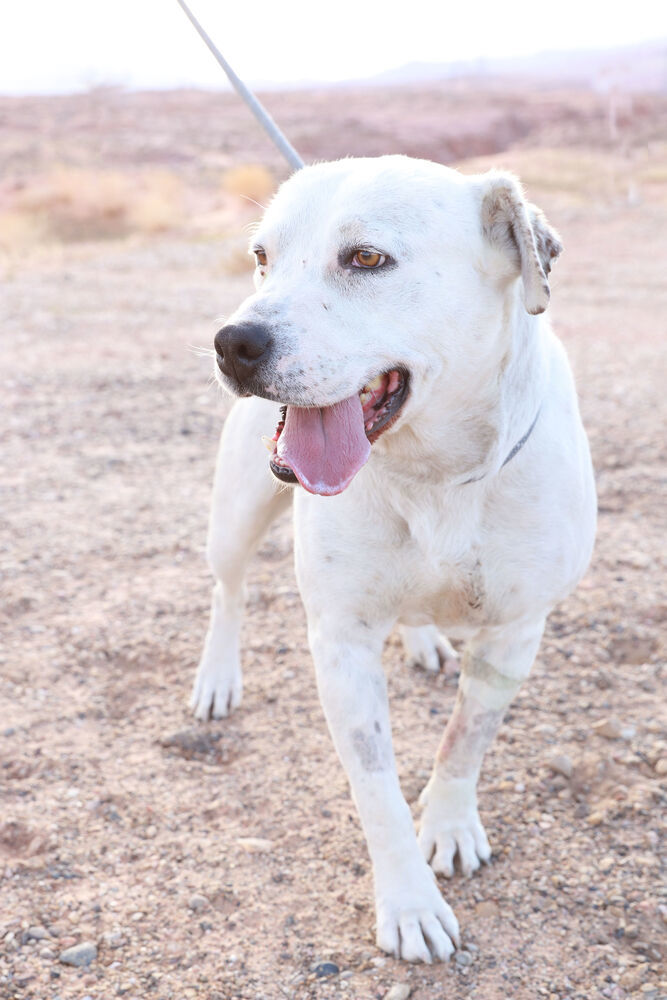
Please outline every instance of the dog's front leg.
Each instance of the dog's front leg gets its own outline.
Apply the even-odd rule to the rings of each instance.
[[[442,898],[432,873],[419,849],[410,810],[401,793],[394,758],[385,680],[381,664],[381,653],[385,632],[362,626],[336,620],[320,621],[310,627],[311,646],[315,660],[319,692],[333,740],[348,777],[367,841],[373,868],[377,917],[377,943],[381,949],[405,960],[431,962],[433,958],[448,959],[458,941],[458,926],[454,914]]]
[[[491,850],[478,812],[476,787],[484,755],[496,735],[508,706],[530,670],[541,639],[544,622],[522,630],[513,629],[511,634],[481,637],[469,645],[464,652],[456,702],[437,753],[433,773],[420,798],[423,811],[418,839],[423,853],[435,872],[450,877],[454,871],[454,861],[457,854],[463,875],[469,875],[490,858]]]
[[[247,564],[270,523],[290,502],[290,491],[280,489],[268,470],[266,451],[261,441],[261,434],[270,430],[277,416],[277,406],[263,399],[254,398],[237,401],[226,420],[220,442],[216,466],[207,547],[208,560],[216,580],[212,596],[209,627],[196,676],[190,704],[199,720],[224,717],[241,703],[242,677],[239,641],[244,598],[244,581]]]

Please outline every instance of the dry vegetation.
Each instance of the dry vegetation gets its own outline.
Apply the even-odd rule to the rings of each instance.
[[[0,100],[1,482],[0,587],[0,1000],[280,999],[382,1000],[401,984],[413,1000],[663,1000],[667,993],[664,947],[667,903],[661,853],[667,789],[667,723],[664,706],[665,542],[664,470],[667,207],[667,100],[637,98],[611,142],[604,101],[587,93],[492,91],[456,85],[421,90],[270,95],[271,110],[306,158],[397,150],[459,163],[467,172],[498,164],[514,169],[563,235],[566,251],[554,272],[552,317],[574,363],[598,476],[601,521],[595,558],[581,589],[551,617],[538,663],[486,761],[480,807],[495,850],[493,863],[470,882],[457,878],[443,887],[462,924],[464,951],[449,967],[409,968],[374,951],[370,876],[365,847],[317,700],[291,562],[289,519],[276,526],[252,567],[244,642],[247,688],[243,707],[228,721],[195,726],[185,703],[206,624],[210,582],[203,555],[208,498],[217,438],[227,404],[208,388],[209,362],[188,348],[209,345],[215,316],[232,308],[249,289],[243,228],[285,170],[233,98],[191,93],[126,95],[108,90],[73,98]],[[406,669],[394,639],[386,652],[399,769],[408,801],[414,805],[455,694],[450,682]],[[80,970],[58,961],[65,947],[93,943],[97,957]],[[337,963],[340,974],[319,980],[313,968],[324,959]]]

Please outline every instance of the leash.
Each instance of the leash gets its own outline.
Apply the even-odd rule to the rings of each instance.
[[[176,1],[224,71],[234,88],[250,109],[255,117],[290,165],[295,171],[300,169],[304,166],[304,162],[260,102],[233,70],[183,0]]]

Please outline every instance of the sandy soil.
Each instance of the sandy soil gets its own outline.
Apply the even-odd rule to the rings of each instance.
[[[601,520],[594,562],[579,591],[552,615],[538,661],[485,763],[480,808],[495,853],[491,864],[470,881],[458,877],[442,886],[462,925],[463,950],[449,966],[408,967],[375,951],[370,869],[362,835],[319,708],[291,561],[289,517],[275,527],[252,566],[245,643],[245,703],[229,720],[195,725],[186,702],[207,621],[210,581],[203,552],[216,442],[227,404],[207,383],[210,363],[188,347],[210,344],[215,316],[231,308],[249,288],[249,276],[229,277],[222,243],[185,234],[43,247],[4,260],[1,297],[0,608],[0,998],[191,998],[441,998],[582,1000],[667,997],[665,874],[660,855],[667,788],[667,723],[664,694],[665,552],[664,459],[667,212],[664,187],[610,191],[606,173],[598,189],[575,196],[542,168],[544,158],[516,148],[502,161],[530,177],[530,192],[562,233],[567,249],[554,274],[552,316],[574,363],[598,476]],[[408,668],[394,639],[385,650],[397,755],[405,796],[415,805],[456,691],[453,682]],[[96,958],[80,969],[58,960],[64,949],[85,942],[95,944]],[[339,974],[318,979],[315,966],[335,962]]]

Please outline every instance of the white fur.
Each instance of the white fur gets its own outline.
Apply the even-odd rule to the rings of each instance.
[[[253,239],[268,254],[265,274],[257,273],[256,291],[228,321],[269,324],[278,357],[266,379],[264,396],[292,405],[326,406],[355,393],[376,375],[402,365],[410,374],[410,395],[396,423],[372,446],[370,459],[341,495],[323,498],[295,489],[296,564],[322,704],[364,828],[374,872],[378,945],[407,960],[447,959],[457,939],[457,922],[440,895],[427,863],[449,876],[456,853],[466,874],[491,855],[478,811],[475,788],[482,758],[509,702],[532,665],[548,612],[574,588],[589,562],[595,527],[595,493],[588,447],[565,354],[546,321],[549,264],[561,249],[557,237],[508,174],[466,177],[437,164],[395,156],[326,163],[303,169],[282,186]],[[191,702],[199,718],[224,715],[241,700],[238,640],[245,566],[264,529],[290,496],[271,479],[260,434],[272,434],[278,417],[276,402],[257,398],[239,401],[225,423],[215,484],[208,553],[216,578],[211,623]],[[419,843],[396,776],[381,655],[384,641],[396,622],[407,628],[403,639],[410,656],[431,670],[452,651],[438,630],[467,641],[458,698],[422,800],[424,811]],[[340,249],[370,245],[396,261],[395,267],[355,274],[338,262]],[[531,436],[507,465],[502,464],[538,414]]]

